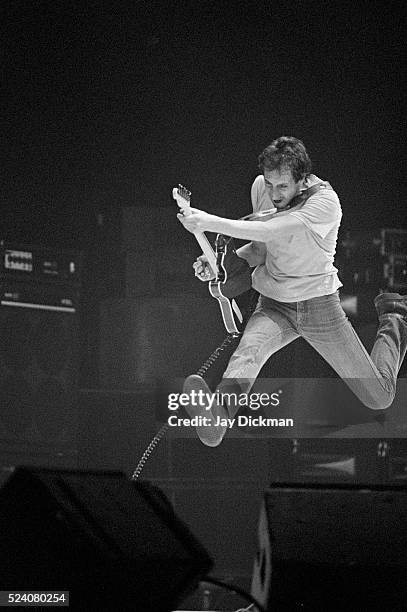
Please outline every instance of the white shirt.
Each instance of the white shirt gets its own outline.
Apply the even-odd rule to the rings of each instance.
[[[332,293],[342,286],[337,274],[338,270],[334,265],[334,259],[338,232],[342,214],[338,196],[329,184],[325,184],[318,192],[309,197],[301,208],[289,213],[301,221],[302,225],[294,230],[292,234],[281,238],[274,236],[266,245],[267,251],[265,263],[257,266],[252,275],[252,286],[261,294],[283,302],[297,302]],[[251,188],[252,203],[254,212],[273,208],[273,204],[266,192],[263,175],[258,175]],[[305,187],[309,187],[321,180],[314,175],[309,176]]]

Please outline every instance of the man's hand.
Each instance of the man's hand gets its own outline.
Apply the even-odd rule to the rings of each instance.
[[[216,278],[216,276],[209,264],[206,255],[202,255],[194,262],[193,267],[195,271],[195,276],[200,280],[204,282],[212,280]]]
[[[186,217],[182,214],[178,214],[177,216],[179,220],[188,231],[192,233],[198,232],[202,232],[206,230],[205,222],[210,216],[209,214],[203,211],[194,208],[190,208],[190,213]]]

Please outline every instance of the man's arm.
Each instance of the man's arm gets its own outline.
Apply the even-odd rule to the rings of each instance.
[[[267,221],[245,221],[228,219],[209,214],[199,210],[191,208],[192,213],[186,217],[179,215],[177,216],[187,230],[191,232],[203,232],[208,231],[216,233],[221,233],[231,237],[265,243],[273,239],[274,234],[280,237],[286,235],[291,235],[301,230],[302,232],[304,226],[302,222],[294,216],[288,214],[284,216],[277,214],[271,219]]]

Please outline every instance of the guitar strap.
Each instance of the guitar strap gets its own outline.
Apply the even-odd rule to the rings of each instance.
[[[319,191],[323,188],[332,189],[331,185],[326,181],[321,181],[313,185],[296,196],[290,203],[290,208],[296,206],[301,203],[303,203],[313,195]],[[254,220],[270,215],[278,214],[275,208],[259,211],[252,213],[240,218],[239,220]]]

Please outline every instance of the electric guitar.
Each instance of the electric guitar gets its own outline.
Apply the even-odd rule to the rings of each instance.
[[[218,301],[221,311],[223,322],[228,333],[239,335],[243,324],[243,315],[234,297],[243,294],[251,288],[251,272],[248,263],[236,255],[232,239],[218,234],[216,240],[216,249],[215,252],[204,232],[194,232],[195,237],[208,261],[210,267],[215,275],[215,279],[209,282],[209,293]],[[181,185],[173,189],[173,197],[176,201],[184,216],[192,214],[190,208],[191,192]]]
[[[209,241],[203,232],[193,232],[211,268],[216,276],[215,280],[209,281],[209,293],[218,300],[224,324],[229,333],[239,335],[243,326],[243,315],[237,303],[233,298],[247,292],[251,286],[251,273],[250,268],[246,261],[238,257],[235,251],[232,238],[217,234],[216,243],[216,251],[214,251]],[[323,188],[332,189],[328,182],[320,181],[303,191],[291,201],[289,211],[278,212],[275,208],[252,213],[240,219],[243,220],[252,221],[256,220],[267,221],[275,215],[281,216],[291,211],[301,208],[309,197]],[[181,185],[173,189],[173,197],[185,216],[192,214],[190,208],[191,192]]]

